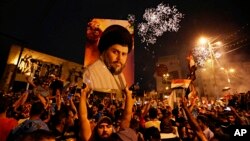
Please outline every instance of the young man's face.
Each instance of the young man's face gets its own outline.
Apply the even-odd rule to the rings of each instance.
[[[97,131],[99,136],[104,139],[107,138],[109,138],[111,135],[113,131],[112,129],[112,125],[110,125],[106,123],[100,123],[102,124],[98,125],[98,130]]]
[[[121,73],[124,68],[126,64],[128,52],[128,47],[127,45],[123,46],[119,44],[115,44],[113,45],[107,49],[108,50],[104,52],[104,62],[112,74],[116,74],[116,75]]]
[[[228,117],[228,121],[231,123],[234,123],[236,119],[235,118],[233,115],[229,115]]]
[[[97,106],[93,106],[92,109],[93,114],[94,113],[98,112],[98,107]]]

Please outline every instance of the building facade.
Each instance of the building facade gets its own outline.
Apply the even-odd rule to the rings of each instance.
[[[159,65],[158,69],[160,69],[160,72],[156,70],[155,76],[156,80],[156,88],[158,93],[161,93],[168,94],[172,91],[170,89],[171,84],[171,80],[174,79],[183,78],[180,61],[178,57],[179,56],[174,55],[170,55],[170,56],[159,57],[157,63],[158,67]]]
[[[0,89],[3,90],[7,91],[11,89],[16,90],[23,89],[23,87],[27,89],[28,85],[26,81],[25,76],[30,76],[34,79],[37,79],[43,77],[49,77],[50,75],[54,75],[58,77],[66,82],[75,83],[77,83],[77,81],[81,81],[81,77],[83,67],[82,64],[78,64],[70,61],[46,54],[32,50],[28,48],[22,47],[18,45],[11,45],[5,69],[4,70],[0,84],[1,88]]]

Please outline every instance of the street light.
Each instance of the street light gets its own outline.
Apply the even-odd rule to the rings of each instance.
[[[230,73],[234,73],[235,71],[235,69],[231,68],[229,70]]]
[[[215,95],[218,91],[217,90],[217,84],[215,70],[215,63],[216,59],[221,57],[221,54],[215,51],[220,48],[222,44],[221,42],[216,42],[210,41],[208,38],[202,37],[198,39],[198,46],[196,50],[197,50],[198,56],[200,60],[198,60],[198,64],[199,62],[202,67],[204,67],[206,63],[207,64],[209,65],[211,69],[211,73],[213,76],[213,82],[212,86],[214,90],[213,94],[214,93]]]

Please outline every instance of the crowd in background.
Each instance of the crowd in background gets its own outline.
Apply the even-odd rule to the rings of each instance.
[[[234,135],[236,127],[250,126],[250,118],[249,101],[250,93],[239,94],[231,95],[226,102],[222,100],[219,102],[208,101],[202,102],[199,97],[195,97],[187,99],[185,97],[181,99],[178,107],[171,107],[165,99],[149,99],[138,102],[138,98],[133,97],[133,100],[127,100],[132,96],[132,92],[127,89],[124,99],[116,99],[108,96],[102,97],[92,94],[84,88],[76,90],[72,94],[72,87],[64,88],[62,83],[53,83],[56,79],[52,79],[31,84],[32,90],[24,90],[18,93],[8,92],[1,92],[0,101],[0,141],[10,141],[41,140],[48,139],[61,141],[66,140],[70,141],[77,140],[138,140],[142,141],[165,140],[180,140],[184,141],[195,140],[201,140],[224,141],[232,139],[232,135]],[[50,94],[34,92],[39,86],[48,90]],[[110,137],[115,135],[119,136],[118,138]],[[126,130],[128,128],[133,130]],[[87,128],[89,126],[91,130]]]

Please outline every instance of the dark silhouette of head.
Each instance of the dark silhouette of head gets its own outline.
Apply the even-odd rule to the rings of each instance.
[[[127,45],[128,47],[128,52],[130,52],[132,48],[133,44],[132,36],[126,28],[120,25],[112,25],[108,27],[107,27],[102,34],[99,41],[98,48],[100,52],[101,53],[108,49],[111,46],[115,44],[119,44],[124,46]]]

